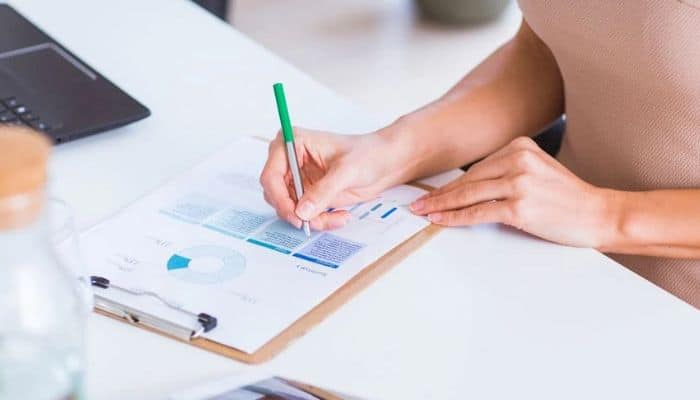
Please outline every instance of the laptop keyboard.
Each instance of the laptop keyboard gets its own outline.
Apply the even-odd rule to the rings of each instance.
[[[39,131],[46,132],[50,130],[51,126],[34,113],[28,105],[22,104],[16,97],[9,97],[7,98],[0,99],[0,124],[20,125],[24,125]]]

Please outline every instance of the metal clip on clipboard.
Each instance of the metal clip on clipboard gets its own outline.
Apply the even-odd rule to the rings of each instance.
[[[186,341],[190,341],[200,337],[203,333],[211,331],[217,326],[217,319],[209,314],[203,313],[194,313],[173,305],[154,292],[146,291],[138,291],[118,286],[110,282],[107,278],[96,276],[91,276],[91,285],[97,287],[104,289],[113,289],[136,296],[147,296],[154,297],[168,307],[191,317],[197,322],[193,327],[187,327],[177,324],[106,298],[97,294],[94,295],[95,308],[101,311],[121,318],[134,325],[142,325],[178,339]]]

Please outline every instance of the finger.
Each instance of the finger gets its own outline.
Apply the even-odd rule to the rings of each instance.
[[[264,191],[269,193],[271,195],[269,200],[273,202],[277,199],[274,194],[278,194],[278,187],[286,187],[286,181],[285,177],[288,172],[288,166],[283,144],[279,137],[270,142],[268,152],[268,156],[260,176],[260,183]]]
[[[303,221],[297,217],[297,215],[294,211],[294,203],[291,203],[289,206],[281,207],[275,210],[279,219],[289,222],[292,225],[299,229],[301,229]]]
[[[265,200],[272,206],[280,217],[294,225],[300,225],[301,221],[295,213],[295,204],[288,187],[286,176],[288,169],[286,159],[281,142],[276,139],[270,146],[269,155],[260,177],[260,182],[263,188],[264,196]]]
[[[505,200],[503,201],[498,201],[482,203],[469,207],[457,210],[429,214],[428,218],[432,222],[439,225],[448,226],[458,226],[473,225],[485,223],[501,223],[515,226],[514,205],[514,200]]]
[[[296,215],[303,220],[310,220],[316,217],[329,207],[340,194],[342,192],[350,186],[355,173],[353,168],[346,167],[341,164],[329,170],[321,179],[305,190],[304,194],[301,198],[296,208]]]
[[[543,163],[549,163],[546,159],[547,155],[543,151],[519,148],[503,154],[499,157],[486,159],[476,164],[460,178],[460,182],[455,182],[452,187],[469,182],[501,178],[535,171]],[[441,193],[446,190],[440,190]]]
[[[514,139],[506,145],[497,150],[486,157],[480,161],[485,161],[491,159],[503,158],[514,153],[518,151],[526,150],[531,151],[536,151],[541,150],[535,141],[530,138],[525,136],[521,136]]]
[[[469,183],[481,180],[489,180],[501,178],[507,174],[509,170],[508,166],[503,158],[496,158],[492,159],[485,159],[471,167],[470,170],[461,175],[461,176],[442,187],[432,191],[418,198],[413,204],[425,199],[445,194]]]
[[[300,218],[296,215],[295,210],[295,205],[294,201],[289,198],[279,200],[276,202],[272,201],[268,192],[263,192],[264,200],[274,208],[276,213],[279,218],[284,220],[295,226],[300,228],[302,226],[302,222]]]
[[[473,165],[463,174],[458,178],[437,190],[437,194],[452,190],[466,181],[473,181],[498,178],[505,175],[509,171],[507,168],[508,164],[503,165],[502,162],[512,161],[512,158],[518,154],[523,157],[535,156],[543,152],[531,138],[527,137],[518,137],[505,146]]]
[[[498,179],[508,174],[511,170],[510,155],[503,155],[499,157],[486,159],[472,166],[469,171],[465,172],[462,180],[468,182],[490,179]]]
[[[424,195],[419,199],[428,198],[426,197],[442,194],[451,191],[467,182],[479,180],[488,179],[489,171],[481,171],[486,167],[490,167],[499,160],[501,160],[510,153],[515,151],[513,148],[506,146],[505,147],[487,157],[471,166],[468,170],[452,181],[447,184]],[[491,179],[500,177],[496,170],[490,173]]]
[[[467,182],[451,191],[444,193],[435,195],[431,195],[414,203],[411,208],[414,213],[421,215],[425,215],[436,212],[459,209],[471,206],[480,203],[493,200],[503,200],[511,195],[510,190],[511,186],[505,181],[501,179],[495,180],[489,180],[473,182]]]
[[[535,150],[540,148],[535,141],[531,138],[527,136],[519,136],[514,139],[506,146],[514,149],[518,149]]]
[[[351,214],[345,210],[336,210],[331,212],[323,212],[316,217],[309,221],[312,229],[317,231],[330,230],[342,228],[344,226],[351,220]]]
[[[433,190],[423,195],[417,199],[417,201],[433,196],[442,194],[453,190],[458,187],[465,181],[463,179],[465,175],[464,173],[457,178],[443,186],[439,188]]]

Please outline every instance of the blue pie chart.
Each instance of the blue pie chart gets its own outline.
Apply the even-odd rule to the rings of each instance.
[[[202,245],[184,249],[172,255],[168,260],[166,265],[169,272],[173,277],[187,282],[199,284],[214,284],[224,282],[232,279],[238,276],[245,270],[246,260],[241,254],[231,249],[225,247],[210,245]],[[192,267],[205,259],[210,264],[213,262],[218,266],[212,269],[201,270]]]

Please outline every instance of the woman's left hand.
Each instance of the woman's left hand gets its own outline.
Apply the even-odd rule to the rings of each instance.
[[[538,147],[531,138],[521,137],[474,165],[459,178],[445,186],[430,193],[415,201],[410,207],[414,213],[428,216],[432,223],[448,226],[473,225],[483,223],[504,223],[548,240],[573,246],[598,248],[605,245],[615,228],[612,217],[614,209],[614,191],[595,187],[583,181]]]

